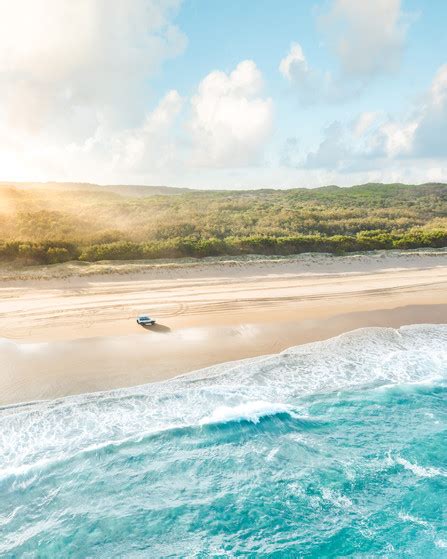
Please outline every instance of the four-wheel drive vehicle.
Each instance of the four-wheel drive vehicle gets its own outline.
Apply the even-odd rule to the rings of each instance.
[[[143,326],[151,326],[155,324],[156,322],[155,320],[150,317],[146,315],[139,315],[137,319],[137,323]]]

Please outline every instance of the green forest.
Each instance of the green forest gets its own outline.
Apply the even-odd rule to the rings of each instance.
[[[403,249],[447,246],[447,184],[408,185],[398,184],[371,184],[342,188],[333,186],[311,189],[223,191],[176,189],[161,187],[101,187],[94,185],[53,184],[27,185],[1,183],[0,188],[0,261],[19,265],[50,264],[74,260],[89,262],[103,260],[125,260],[255,254],[276,255],[289,255],[307,252],[325,252],[338,254],[379,249]]]

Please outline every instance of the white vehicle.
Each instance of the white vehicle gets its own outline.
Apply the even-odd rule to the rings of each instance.
[[[146,326],[151,326],[155,324],[156,322],[155,320],[150,317],[146,315],[140,315],[136,320],[139,325]]]

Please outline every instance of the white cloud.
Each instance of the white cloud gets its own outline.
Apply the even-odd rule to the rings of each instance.
[[[355,120],[352,126],[352,131],[355,137],[362,137],[371,127],[377,120],[381,115],[381,113],[376,111],[367,111],[360,114]]]
[[[182,51],[187,39],[170,20],[180,2],[176,0],[135,0],[131,2],[91,0],[14,0],[0,0],[0,100],[2,121],[36,135],[43,130],[53,135],[81,138],[95,129],[99,120],[106,114],[108,121],[119,126],[139,117],[147,99],[148,93],[147,80],[165,59]]]
[[[134,0],[130,2],[94,0],[0,0],[0,161],[3,179],[58,179],[113,180],[112,171],[119,162],[128,170],[132,159],[139,170],[143,165],[139,158],[147,158],[154,166],[167,157],[160,152],[163,109],[169,113],[169,108],[163,104],[145,119],[146,108],[151,100],[150,79],[166,59],[178,55],[185,48],[187,39],[173,22],[181,0]],[[169,94],[163,103],[175,105],[174,95]]]
[[[142,125],[134,129],[128,130],[118,135],[112,139],[111,148],[113,156],[112,161],[116,170],[123,168],[133,172],[154,172],[172,165],[178,165],[180,157],[179,142],[176,127],[177,120],[183,106],[183,100],[176,90],[171,90],[164,97],[153,111],[147,115]]]
[[[377,74],[395,71],[399,66],[403,50],[408,23],[408,18],[402,13],[400,0],[334,0],[328,13],[322,17],[323,27],[329,42],[333,47],[340,62],[343,73],[348,76],[364,78]]]
[[[54,160],[53,168],[58,170],[56,176],[71,176],[78,171],[82,175],[75,175],[80,180],[104,182],[121,182],[131,175],[138,182],[147,180],[158,183],[160,176],[166,169],[171,168],[177,172],[182,164],[182,155],[178,132],[178,120],[185,102],[176,90],[170,90],[152,111],[146,115],[142,124],[136,127],[122,130],[112,130],[107,121],[100,123],[93,135],[81,143],[73,143],[54,146],[48,151],[36,150],[34,154],[37,166],[42,160]]]
[[[444,139],[447,128],[447,64],[440,67],[425,95],[419,97],[416,105],[405,115],[386,115],[381,111],[368,111],[362,113],[352,121],[343,123],[336,121],[324,129],[322,140],[314,149],[297,157],[296,142],[287,146],[287,157],[283,158],[283,163],[295,168],[334,177],[334,182],[345,184],[350,180],[354,182],[364,182],[368,180],[420,182],[447,180],[447,150]]]
[[[176,56],[185,49],[187,38],[173,22],[181,0],[134,0],[127,2],[119,0],[15,0],[0,0],[0,161],[3,179],[34,180],[46,178],[106,182],[134,180],[149,182],[174,182],[177,177],[198,166],[216,168],[224,166],[237,167],[257,163],[270,136],[273,124],[273,102],[262,96],[263,81],[261,73],[253,61],[243,61],[229,74],[217,71],[211,72],[200,83],[195,94],[189,99],[183,99],[177,90],[169,91],[150,112],[146,108],[152,104],[151,79],[166,59]]]
[[[432,106],[441,108],[442,110],[445,108],[447,97],[447,64],[443,64],[438,70],[433,81],[430,89],[431,101]]]
[[[105,149],[112,168],[112,173],[126,172],[155,178],[169,173],[187,173],[198,167],[218,168],[223,167],[233,168],[256,163],[270,137],[272,126],[272,102],[268,99],[262,99],[258,95],[262,89],[263,83],[261,74],[252,61],[243,61],[229,74],[218,71],[211,72],[199,83],[197,91],[187,103],[176,90],[171,90],[151,113],[147,115],[142,125],[114,134],[103,128],[98,129],[97,134],[82,147],[80,151],[90,152],[97,158],[98,152]]]
[[[371,136],[370,142],[376,152],[382,153],[389,158],[416,158],[441,159],[447,157],[447,149],[444,139],[447,128],[447,63],[439,68],[427,92],[413,108],[411,114],[405,117],[395,118],[389,117]]]
[[[280,61],[279,68],[280,73],[292,84],[299,100],[305,104],[313,104],[325,100],[335,100],[337,93],[330,74],[323,75],[311,67],[309,65],[300,44],[295,42],[291,44],[290,49],[284,58]]]
[[[296,42],[292,43],[289,51],[280,62],[279,71],[294,87],[300,101],[306,103],[316,103],[320,102],[337,103],[346,102],[361,93],[369,82],[378,74],[393,72],[398,69],[403,51],[409,19],[401,10],[400,0],[332,0],[327,10],[319,19],[326,44],[332,51],[339,63],[339,68],[336,72],[323,71],[310,65],[300,44]]]
[[[345,144],[344,137],[344,129],[340,122],[334,121],[324,131],[324,138],[316,150],[308,153],[303,163],[302,167],[308,168],[329,169],[335,170],[341,167],[345,159],[349,157],[349,152]]]
[[[400,123],[393,121],[388,121],[381,126],[378,133],[382,141],[383,152],[385,153],[387,157],[392,158],[410,154],[412,150],[414,135],[417,128],[417,124],[414,120],[406,123]]]
[[[290,50],[288,54],[280,61],[279,69],[282,75],[290,81],[294,80],[297,74],[308,74],[308,67],[306,59],[304,55],[303,50],[300,44],[295,42],[291,44]]]
[[[279,67],[280,72],[293,86],[300,101],[306,104],[312,104],[324,100],[328,100],[335,92],[331,74],[323,75],[309,66],[303,50],[299,43],[295,42],[290,45],[290,50],[280,62]]]
[[[252,61],[243,61],[229,75],[217,71],[209,73],[201,82],[191,99],[182,98],[177,90],[170,90],[152,111],[147,114],[139,125],[118,129],[108,118],[100,115],[93,133],[75,141],[60,142],[50,137],[43,141],[43,133],[25,136],[17,131],[0,127],[0,161],[5,179],[32,180],[45,180],[49,177],[65,180],[95,181],[102,183],[130,182],[160,184],[179,184],[178,180],[186,181],[188,176],[192,185],[197,184],[197,174],[206,169],[235,168],[257,164],[271,135],[273,120],[273,101],[259,97],[262,86],[262,75]]]
[[[447,63],[439,68],[434,78],[426,101],[416,114],[416,126],[414,132],[412,150],[413,155],[421,157],[447,157],[447,146],[445,140],[447,129]]]
[[[199,85],[197,93],[191,100],[192,112],[190,128],[194,145],[193,162],[198,165],[219,167],[223,166],[238,167],[253,163],[261,156],[265,144],[271,135],[273,124],[273,103],[271,99],[260,97],[263,84],[262,75],[253,61],[244,60],[230,74],[216,70],[207,75]]]

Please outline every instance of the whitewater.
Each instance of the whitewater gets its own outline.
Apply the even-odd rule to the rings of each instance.
[[[0,408],[0,557],[130,557],[272,557],[447,558],[447,325],[415,325],[398,328],[363,328],[326,341],[291,348],[279,354],[226,363],[167,381],[131,388]]]

